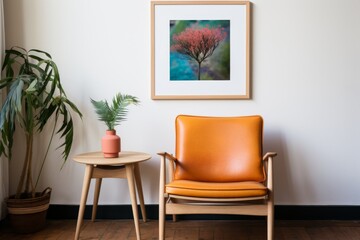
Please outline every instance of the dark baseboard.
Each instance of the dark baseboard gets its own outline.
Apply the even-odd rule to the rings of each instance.
[[[289,205],[275,205],[275,219],[278,220],[360,220],[360,206],[333,206],[313,205],[309,206]],[[97,219],[132,219],[132,214],[131,205],[99,205],[97,212]],[[48,212],[48,219],[77,219],[79,205],[50,205]],[[178,217],[179,219],[190,220],[241,220],[264,219],[264,217],[245,216],[233,215],[183,215]],[[147,218],[151,219],[158,219],[158,205],[146,205]],[[86,219],[90,219],[92,206],[86,206],[84,217]],[[141,218],[141,212],[139,208],[139,214]]]
[[[275,219],[282,220],[360,220],[360,206],[354,206],[348,205],[344,206],[338,205],[310,205],[304,206],[284,205],[275,206]]]

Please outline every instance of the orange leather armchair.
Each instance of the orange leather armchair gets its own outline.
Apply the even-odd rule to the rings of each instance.
[[[161,157],[159,203],[159,239],[164,239],[165,233],[165,214],[172,214],[174,218],[178,214],[231,214],[267,216],[267,233],[268,239],[273,239],[273,229],[274,219],[272,160],[276,153],[268,153],[263,156],[262,148],[263,130],[263,119],[259,116],[233,117],[210,117],[181,115],[176,118],[176,145],[175,156],[165,152],[159,153]],[[166,183],[166,164],[168,168],[168,183]],[[169,160],[168,165],[165,159]]]

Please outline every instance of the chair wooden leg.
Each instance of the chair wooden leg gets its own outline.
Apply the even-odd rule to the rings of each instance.
[[[267,204],[268,211],[267,220],[267,232],[268,240],[273,240],[274,238],[274,195],[273,176],[273,168],[272,157],[269,157],[268,160],[268,181],[267,186],[269,190],[269,194],[268,196],[269,198]]]
[[[159,200],[159,240],[164,240],[165,238],[165,200],[163,195]]]
[[[165,169],[166,165],[165,160],[165,156],[162,156],[161,159],[160,170],[159,189],[159,240],[164,240],[165,238],[165,216],[166,212],[165,197],[164,195],[165,191],[165,179],[166,181]]]
[[[177,220],[177,215],[175,214],[173,214],[172,217],[173,222],[176,222]],[[178,202],[177,199],[173,198],[172,197],[171,202],[176,203]]]
[[[272,217],[270,216],[268,216],[267,225],[267,239],[269,240],[273,240],[274,232],[274,221]]]
[[[267,239],[269,240],[273,240],[274,238],[274,208],[273,201],[271,198],[268,202],[268,207],[267,224]]]
[[[96,182],[94,193],[94,196],[92,212],[92,217],[91,221],[95,222],[97,210],[99,197],[102,181],[102,178],[98,178],[97,177]]]

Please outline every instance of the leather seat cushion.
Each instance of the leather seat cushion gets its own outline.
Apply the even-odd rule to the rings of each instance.
[[[267,195],[268,189],[261,183],[253,181],[239,182],[223,182],[219,183],[209,182],[202,182],[187,180],[175,180],[170,183],[166,185],[165,189],[166,193],[177,195],[181,195],[191,197],[196,197],[219,198],[231,198],[254,197],[258,197]]]

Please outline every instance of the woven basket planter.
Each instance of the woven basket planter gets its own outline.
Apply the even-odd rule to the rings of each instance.
[[[10,196],[7,200],[7,206],[10,223],[13,228],[15,232],[22,233],[31,233],[36,232],[44,228],[46,224],[46,216],[49,205],[51,193],[51,188],[47,188],[42,192],[36,193],[36,198],[15,199],[14,196]]]

